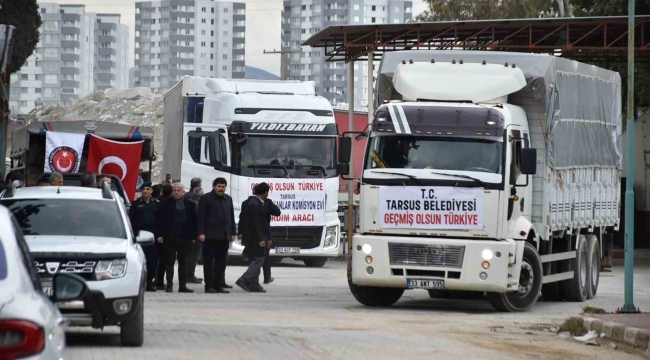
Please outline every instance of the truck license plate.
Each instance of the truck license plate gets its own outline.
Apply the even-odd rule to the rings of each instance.
[[[427,280],[411,279],[407,279],[407,287],[410,289],[431,289],[440,290],[444,289],[444,280]]]
[[[276,254],[299,254],[300,252],[300,248],[298,247],[276,247]]]

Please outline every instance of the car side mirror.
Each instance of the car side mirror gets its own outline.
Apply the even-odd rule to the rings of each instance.
[[[521,158],[520,165],[521,173],[525,175],[535,175],[537,168],[537,150],[533,148],[522,148],[521,151]]]
[[[141,230],[136,238],[136,242],[141,245],[153,245],[154,243],[154,234],[148,231]]]
[[[345,176],[349,175],[349,164],[347,163],[340,163],[336,165],[337,175],[341,176]]]
[[[348,137],[341,137],[339,140],[339,145],[338,162],[341,163],[349,163],[350,161],[351,154],[352,148],[352,138]]]
[[[53,292],[50,298],[53,302],[67,302],[82,299],[87,291],[87,286],[85,280],[78,275],[66,273],[59,273],[53,276]]]

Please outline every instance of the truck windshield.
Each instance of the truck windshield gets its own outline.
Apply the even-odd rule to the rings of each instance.
[[[458,139],[412,136],[378,136],[371,139],[368,162],[366,160],[366,169],[389,168],[414,169],[430,169],[459,171],[482,172],[496,174],[502,174],[502,143],[497,141],[486,141],[475,139]]]
[[[16,220],[25,235],[76,236],[85,236],[119,238],[126,238],[126,233],[123,222],[120,216],[120,211],[116,203],[112,201],[98,200],[48,199],[19,199],[14,200],[4,200],[0,203],[9,208]]]
[[[298,137],[254,136],[249,135],[246,144],[242,146],[236,160],[241,170],[241,175],[252,177],[274,177],[311,178],[336,177],[335,162],[335,144],[336,138],[318,137]]]

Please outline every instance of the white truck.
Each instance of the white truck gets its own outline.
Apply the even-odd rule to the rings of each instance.
[[[603,240],[619,229],[621,157],[621,85],[619,73],[553,56],[496,52],[438,51],[399,51],[383,54],[375,96],[377,109],[369,131],[360,191],[360,234],[354,236],[348,272],[349,287],[357,301],[369,306],[389,306],[396,302],[406,289],[427,289],[432,297],[486,294],[493,307],[501,311],[525,311],[535,304],[540,294],[547,300],[583,301],[594,297],[597,293]],[[350,137],[341,142],[339,162],[349,161]]]
[[[192,178],[202,178],[204,192],[211,191],[212,180],[220,176],[228,181],[227,193],[233,198],[237,222],[241,205],[252,193],[252,186],[264,181],[271,185],[270,198],[281,208],[282,216],[272,218],[272,232],[274,247],[269,254],[277,260],[287,257],[302,260],[309,267],[323,267],[328,259],[339,255],[340,224],[337,211],[339,182],[336,158],[338,132],[332,107],[325,98],[316,96],[313,82],[243,80],[186,77],[164,95],[164,135],[163,174],[188,186]],[[237,240],[229,249],[229,256],[242,257],[243,246]]]

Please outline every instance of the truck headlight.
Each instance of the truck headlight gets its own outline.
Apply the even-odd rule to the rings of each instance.
[[[123,277],[126,273],[128,263],[126,259],[117,259],[115,260],[107,260],[99,261],[95,271],[97,280],[104,280],[118,278]]]
[[[326,232],[324,245],[324,249],[332,248],[337,246],[337,226],[329,226],[331,227],[327,227]]]

